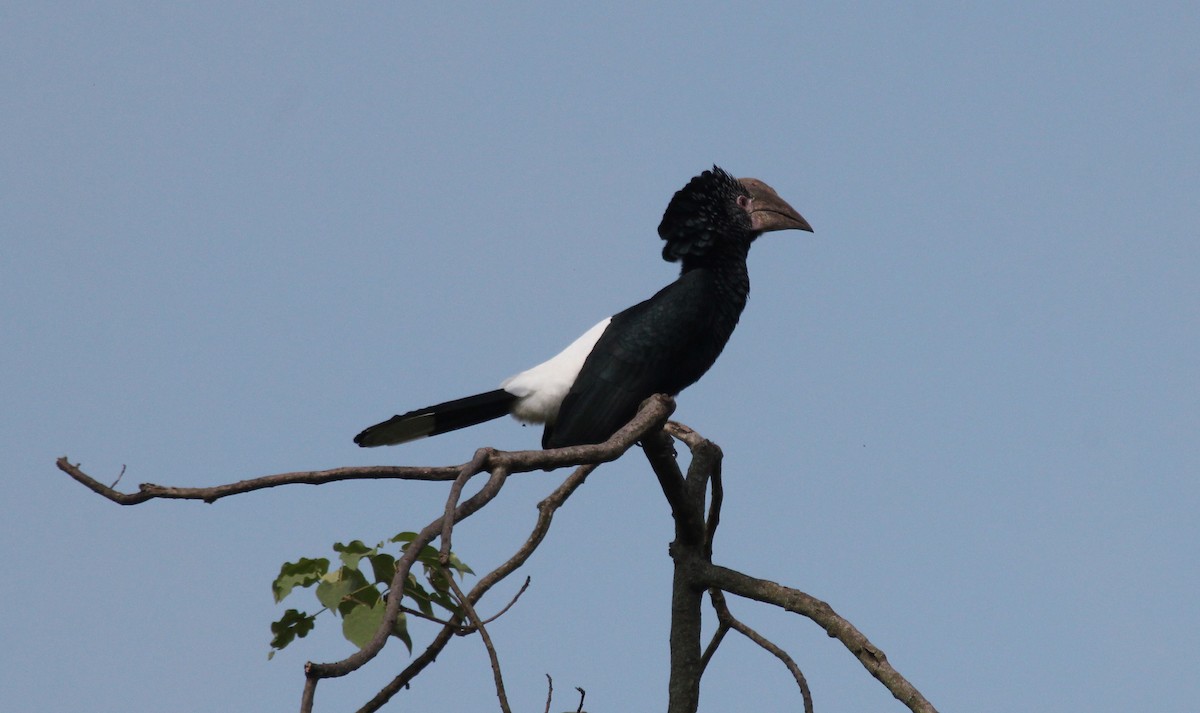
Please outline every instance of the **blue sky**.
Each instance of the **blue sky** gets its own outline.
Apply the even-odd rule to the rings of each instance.
[[[723,446],[727,503],[715,555],[721,563],[804,589],[852,619],[941,710],[1194,711],[1200,625],[1200,447],[1200,130],[1200,12],[1194,3],[702,4],[594,8],[528,3],[467,8],[394,4],[7,4],[0,8],[0,323],[8,493],[4,500],[0,687],[13,711],[287,710],[299,702],[304,660],[337,660],[351,651],[331,626],[267,661],[272,579],[282,561],[325,554],[334,540],[377,540],[427,522],[442,507],[443,485],[356,483],[258,493],[213,504],[158,502],[122,509],[73,484],[52,465],[64,453],[100,479],[201,486],[289,470],[364,464],[452,464],[478,447],[534,448],[540,431],[504,421],[393,449],[360,451],[349,440],[359,429],[395,412],[483,390],[556,352],[589,326],[673,280],[654,229],[672,193],[710,164],[769,182],[815,226],[816,234],[773,233],[754,246],[750,307],[716,368],[681,397],[677,417]],[[541,710],[546,672],[559,692],[554,709],[574,709],[573,686],[586,688],[588,711],[655,710],[665,706],[671,524],[645,460],[636,453],[598,471],[561,512],[547,542],[528,567],[532,588],[493,628],[514,707]],[[733,611],[795,655],[823,712],[902,709],[846,652],[811,624],[733,599]],[[782,666],[747,643],[729,639],[703,682],[702,711],[797,708],[800,700]],[[521,542],[558,474],[529,474],[456,534],[456,550],[480,571]],[[409,709],[487,710],[495,701],[482,645],[458,640],[402,699]],[[408,659],[395,643],[364,672],[320,687],[318,711],[355,708]]]

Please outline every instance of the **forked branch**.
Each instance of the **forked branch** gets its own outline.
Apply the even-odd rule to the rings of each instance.
[[[787,653],[732,616],[724,597],[725,592],[777,606],[811,619],[854,654],[864,667],[915,713],[936,713],[934,707],[889,663],[884,653],[824,602],[798,590],[713,564],[712,551],[723,498],[720,448],[684,425],[666,421],[675,407],[673,399],[658,395],[644,402],[636,417],[604,444],[540,451],[499,451],[481,448],[467,464],[439,467],[370,466],[275,474],[211,487],[170,487],[146,483],[130,494],[101,483],[64,457],[56,463],[63,472],[98,494],[121,505],[133,505],[156,499],[191,499],[211,503],[225,497],[284,485],[329,483],[344,480],[387,479],[453,482],[443,511],[415,536],[397,562],[387,598],[384,618],[371,641],[350,657],[331,663],[307,663],[301,711],[312,711],[317,683],[324,678],[344,676],[376,657],[388,640],[400,613],[405,582],[422,549],[439,539],[442,564],[449,560],[454,526],[494,500],[511,474],[578,466],[538,507],[538,517],[526,541],[509,559],[479,579],[469,592],[463,592],[446,571],[463,614],[442,622],[431,642],[390,682],[359,709],[359,713],[375,712],[433,661],[456,634],[479,632],[491,657],[501,709],[508,711],[497,654],[475,605],[494,586],[524,564],[546,536],[555,512],[599,464],[615,460],[640,441],[669,503],[677,530],[670,552],[675,564],[671,633],[671,673],[669,713],[696,713],[701,675],[729,631],[738,631],[780,659],[797,680],[807,713],[812,712],[812,700],[804,676]],[[718,618],[718,630],[704,651],[700,650],[701,603],[707,590]],[[692,457],[685,475],[676,460],[673,437],[688,446]],[[460,500],[471,478],[487,472],[487,482],[465,500]]]
[[[669,713],[694,713],[698,707],[699,678],[729,630],[737,630],[782,660],[799,685],[807,712],[812,710],[811,694],[801,671],[784,651],[733,617],[722,595],[722,591],[778,606],[813,620],[854,654],[866,669],[914,713],[937,713],[932,704],[888,662],[886,655],[826,603],[800,591],[712,564],[712,542],[719,519],[723,493],[720,476],[721,450],[685,426],[671,422],[664,431],[688,445],[693,455],[686,477],[681,473],[668,438],[662,434],[651,434],[644,441],[646,456],[657,476],[675,517],[677,536],[670,549],[675,565],[672,611]],[[718,629],[702,654],[699,649],[700,615],[697,598],[705,589],[710,591],[718,617]],[[704,488],[710,482],[713,488],[708,514],[704,518]]]

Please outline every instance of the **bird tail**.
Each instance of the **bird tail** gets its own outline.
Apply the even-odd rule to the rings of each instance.
[[[502,389],[491,391],[411,411],[365,429],[354,438],[354,442],[362,447],[371,447],[398,444],[471,426],[509,414],[516,396]]]

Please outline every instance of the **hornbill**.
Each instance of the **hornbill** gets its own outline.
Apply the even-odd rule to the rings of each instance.
[[[524,422],[545,423],[542,448],[602,443],[633,417],[642,401],[657,393],[675,395],[698,380],[713,364],[730,337],[745,306],[750,288],[746,260],[752,242],[763,232],[792,229],[813,231],[805,219],[764,182],[752,178],[735,179],[716,166],[695,177],[671,199],[658,228],[665,260],[682,264],[680,277],[648,299],[598,323],[553,358],[504,381],[498,389],[401,414],[364,430],[353,439],[362,447],[397,444],[470,426],[509,414]]]

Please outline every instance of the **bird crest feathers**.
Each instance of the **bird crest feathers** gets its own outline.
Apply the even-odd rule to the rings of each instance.
[[[722,227],[727,227],[730,220],[729,207],[736,204],[737,195],[749,195],[740,182],[715,165],[711,169],[695,177],[684,187],[676,192],[665,211],[657,232],[666,243],[663,249],[663,260],[674,262],[687,258],[703,256],[719,238]]]

